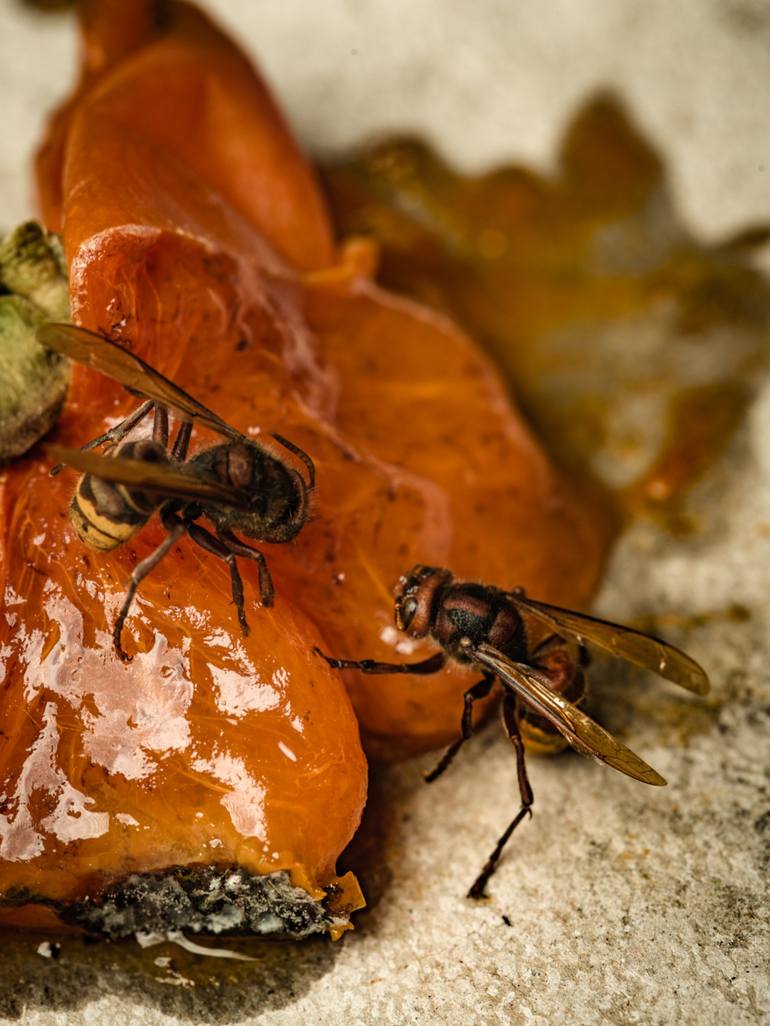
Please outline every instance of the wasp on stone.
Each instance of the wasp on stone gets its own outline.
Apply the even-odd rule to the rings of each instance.
[[[449,659],[481,670],[482,678],[465,692],[460,735],[425,779],[431,783],[445,771],[471,733],[473,704],[489,695],[496,681],[502,689],[502,723],[516,754],[521,807],[500,838],[467,896],[480,899],[513,831],[531,811],[534,798],[525,766],[525,748],[545,754],[556,753],[571,744],[575,750],[649,785],[666,785],[663,777],[580,709],[587,694],[585,641],[621,659],[650,670],[698,694],[706,694],[709,684],[705,672],[690,656],[662,640],[621,625],[532,600],[520,588],[509,591],[479,583],[455,582],[450,570],[418,565],[400,580],[395,591],[395,621],[397,628],[416,640],[430,635],[440,647],[436,653],[414,664],[331,658],[316,650],[333,668],[358,670],[368,674],[432,674],[442,669]],[[551,632],[534,645],[530,644],[528,626],[533,620]]]
[[[271,437],[304,464],[303,475],[258,443],[242,434],[145,362],[107,338],[72,325],[49,323],[38,329],[38,340],[46,347],[113,378],[145,401],[119,424],[77,451],[49,445],[49,452],[60,464],[51,472],[55,474],[65,465],[83,472],[71,503],[70,516],[78,536],[88,547],[109,552],[132,538],[157,512],[168,535],[153,553],[136,566],[112,634],[119,658],[128,659],[121,641],[122,629],[140,583],[184,535],[204,549],[229,564],[234,602],[243,635],[248,634],[243,587],[236,557],[251,559],[258,564],[261,603],[270,607],[275,593],[264,553],[237,538],[235,531],[260,542],[281,543],[293,539],[308,519],[309,501],[316,482],[313,461],[303,450],[277,433]],[[193,423],[206,426],[228,440],[187,457]],[[122,440],[152,412],[154,416],[152,439]],[[169,412],[174,412],[181,424],[169,448]],[[196,522],[204,516],[215,526],[214,534]],[[109,456],[89,452],[98,445],[108,445]]]

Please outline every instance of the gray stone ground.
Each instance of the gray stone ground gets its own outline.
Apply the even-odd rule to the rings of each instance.
[[[142,964],[132,953],[68,943],[57,961],[36,954],[36,941],[4,941],[0,973],[0,1023],[51,1024],[149,1023],[378,1024],[722,1024],[741,1026],[770,1021],[768,902],[770,699],[770,385],[765,385],[726,455],[692,497],[703,527],[689,539],[675,540],[648,524],[634,526],[617,549],[597,608],[620,619],[655,613],[711,672],[714,693],[706,703],[678,693],[674,687],[602,665],[597,671],[598,714],[670,780],[665,791],[643,787],[573,756],[530,766],[537,808],[491,887],[490,903],[472,907],[461,897],[516,799],[512,753],[493,726],[483,732],[448,776],[429,790],[420,784],[421,759],[375,778],[368,846],[358,855],[373,906],[343,943],[258,948],[256,964],[228,963],[218,976],[170,944],[153,950]],[[222,0],[211,4],[259,53],[306,142],[317,149],[336,150],[380,131],[409,128],[429,136],[455,159],[475,168],[505,157],[546,167],[568,114],[595,88],[609,85],[619,92],[670,162],[678,205],[699,232],[711,236],[766,217],[770,208],[770,139],[765,121],[770,80],[770,7],[745,0],[544,1],[524,6],[505,0],[411,0],[272,3]],[[44,111],[70,80],[73,44],[67,19],[35,19],[7,0],[0,10],[0,198],[3,222],[10,225],[29,213],[24,162]],[[737,601],[751,612],[745,622],[734,622],[726,612]],[[671,614],[707,614],[700,626],[670,619]]]

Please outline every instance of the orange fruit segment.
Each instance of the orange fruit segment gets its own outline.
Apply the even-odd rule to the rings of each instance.
[[[0,655],[5,696],[0,717],[0,893],[23,904],[84,902],[130,876],[179,867],[237,866],[257,875],[286,870],[294,884],[320,899],[332,887],[341,917],[361,900],[353,881],[335,877],[335,861],[358,825],[367,784],[358,723],[374,754],[391,757],[432,748],[455,736],[468,673],[455,666],[432,678],[369,678],[333,672],[313,648],[348,657],[419,658],[425,645],[407,654],[392,626],[392,586],[414,562],[447,564],[458,576],[526,586],[540,598],[572,605],[587,600],[598,576],[605,543],[590,513],[572,494],[520,419],[488,359],[447,319],[380,289],[370,280],[376,254],[363,243],[333,250],[326,212],[308,169],[264,88],[238,52],[192,7],[174,4],[171,26],[134,36],[133,49],[85,76],[77,96],[56,120],[39,164],[41,200],[50,224],[62,228],[69,260],[73,320],[131,348],[251,438],[276,430],[312,454],[320,480],[309,521],[294,543],[264,547],[277,589],[275,608],[260,609],[255,567],[242,565],[251,634],[240,636],[225,565],[183,540],[143,583],[123,636],[132,661],[124,666],[115,655],[110,632],[132,570],[164,537],[157,519],[114,553],[94,554],[80,545],[66,514],[74,476],[51,477],[39,453],[10,467],[2,482]],[[79,446],[133,409],[137,402],[113,382],[77,366],[55,441]],[[1,913],[29,923],[28,907]],[[195,448],[215,440],[197,431]]]

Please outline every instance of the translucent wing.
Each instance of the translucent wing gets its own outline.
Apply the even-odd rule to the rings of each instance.
[[[117,456],[107,457],[88,452],[51,445],[46,447],[47,453],[57,462],[107,481],[113,481],[148,493],[171,498],[178,498],[243,508],[250,506],[248,493],[199,475],[189,470],[186,464],[154,463]]]
[[[243,436],[214,413],[141,359],[105,337],[70,324],[48,323],[38,329],[37,338],[42,345],[116,380],[130,391],[175,411],[180,418],[203,424],[226,437],[240,440]]]
[[[650,670],[671,681],[691,691],[702,695],[708,693],[709,683],[707,675],[700,665],[683,651],[660,639],[625,626],[606,621],[573,611],[535,601],[516,592],[511,592],[510,597],[523,613],[534,617],[559,633],[572,636],[581,641],[587,641],[621,659]]]
[[[545,676],[528,665],[511,661],[491,646],[483,643],[472,650],[474,659],[491,670],[527,704],[552,724],[577,751],[640,781],[652,785],[665,785],[666,781],[657,772],[577,707],[550,689]]]

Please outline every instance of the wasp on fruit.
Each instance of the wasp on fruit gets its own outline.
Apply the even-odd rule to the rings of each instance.
[[[510,591],[478,583],[455,581],[450,570],[419,565],[400,579],[395,591],[395,621],[397,628],[415,640],[429,636],[441,647],[432,655],[414,664],[331,658],[316,650],[333,668],[358,670],[368,674],[433,674],[452,660],[481,670],[481,679],[465,691],[460,735],[425,779],[431,783],[445,771],[473,730],[473,704],[489,696],[496,682],[502,690],[501,720],[516,753],[520,809],[506,828],[469,891],[467,896],[480,899],[514,830],[532,810],[534,798],[526,771],[525,746],[544,752],[557,752],[570,744],[575,750],[649,785],[663,785],[667,782],[650,766],[587,715],[581,707],[587,695],[587,642],[621,659],[650,670],[698,694],[706,694],[709,684],[705,672],[689,655],[662,640],[624,626],[530,599],[521,588]],[[531,645],[529,624],[534,621],[550,633]]]
[[[308,520],[309,500],[315,485],[314,465],[308,454],[278,433],[270,436],[305,465],[303,475],[265,447],[242,434],[141,359],[105,337],[68,324],[49,323],[38,329],[38,339],[44,346],[111,377],[145,401],[118,425],[77,451],[49,445],[49,452],[59,463],[52,474],[65,465],[83,472],[70,506],[71,521],[84,544],[99,551],[111,551],[135,536],[156,512],[168,534],[158,547],[136,566],[113,632],[115,649],[122,660],[127,658],[121,639],[123,626],[140,583],[184,535],[201,547],[229,564],[233,597],[242,633],[248,634],[243,585],[236,558],[246,558],[258,563],[261,605],[271,606],[275,592],[264,553],[237,538],[235,531],[259,542],[280,543],[292,540]],[[188,456],[193,424],[204,425],[228,440]],[[128,434],[153,413],[152,438],[124,441]],[[169,443],[169,415],[172,411],[180,422],[174,441]],[[215,534],[196,522],[205,517],[214,525]],[[108,455],[88,451],[106,444]]]

